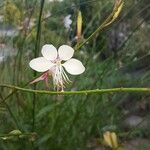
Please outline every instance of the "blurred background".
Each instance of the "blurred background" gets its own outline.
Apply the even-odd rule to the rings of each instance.
[[[140,93],[132,94],[118,93],[105,94],[77,95],[69,96],[36,95],[35,105],[33,104],[34,94],[30,93],[17,92],[7,98],[8,94],[12,92],[12,89],[4,88],[0,88],[0,149],[5,150],[28,150],[32,149],[47,150],[104,150],[108,148],[102,141],[104,131],[112,131],[116,133],[119,139],[119,143],[127,150],[150,150],[150,99],[149,95]],[[29,66],[30,61],[36,55],[41,57],[41,47],[47,43],[53,44],[57,48],[63,44],[67,44],[73,47],[76,45],[76,29],[78,10],[81,11],[83,20],[82,29],[82,40],[86,39],[88,36],[94,32],[113,10],[114,0],[32,0],[0,0],[0,84],[8,84],[22,87],[28,82],[34,78],[34,72]],[[72,82],[65,90],[69,91],[121,87],[150,87],[150,30],[150,5],[149,0],[125,0],[123,9],[117,20],[95,36],[92,40],[87,43],[81,48],[75,52],[75,57],[82,61],[87,70],[81,76],[69,76]],[[29,136],[25,134],[23,138],[18,138],[3,136],[17,129],[22,133],[34,133]],[[36,49],[38,22],[41,9],[42,9],[39,47]],[[42,90],[44,86],[43,82],[38,82],[36,88]],[[50,90],[53,90],[53,86],[50,81]],[[27,88],[33,88],[33,85],[28,85]]]

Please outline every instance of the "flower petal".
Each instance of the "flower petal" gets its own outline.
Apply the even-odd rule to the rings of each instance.
[[[55,60],[57,57],[57,50],[53,45],[49,44],[45,44],[42,48],[41,52],[44,58],[48,60]]]
[[[68,60],[72,57],[74,53],[74,49],[71,47],[67,45],[63,45],[59,47],[58,52],[59,58],[62,60]]]
[[[81,62],[78,60],[73,58],[67,61],[63,64],[62,64],[68,73],[72,74],[73,75],[77,75],[81,74],[85,71],[85,67],[83,66],[82,62]]]
[[[39,58],[32,59],[29,64],[30,67],[34,70],[38,72],[44,72],[48,70],[55,65],[56,64],[54,64],[50,61],[47,60],[43,57],[37,57]]]

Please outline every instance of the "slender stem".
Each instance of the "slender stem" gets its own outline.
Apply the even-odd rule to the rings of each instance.
[[[126,44],[129,40],[134,34],[141,26],[145,21],[145,19],[146,19],[150,16],[148,15],[150,14],[146,15],[146,17],[144,17],[142,21],[137,25],[129,35],[127,38],[119,48],[118,51],[122,49],[124,47],[125,47]]]
[[[44,4],[45,0],[41,0],[40,7],[41,5],[40,9],[39,18],[38,19],[37,32],[35,46],[34,57],[36,58],[38,56],[40,45],[41,31],[41,22],[42,14],[44,6]],[[32,116],[33,120],[32,125],[32,131],[36,130],[35,129],[35,108],[36,102],[35,104],[36,100],[36,95],[34,92],[33,97],[33,103]],[[34,76],[35,78],[37,74],[35,70],[34,72]],[[34,84],[34,90],[36,90],[36,84]]]
[[[118,9],[118,8],[121,4],[121,1],[122,3],[125,1],[122,0],[122,2],[121,0],[118,6],[117,8],[116,6],[116,2],[114,5],[113,11],[112,12],[104,21],[91,35],[80,44],[78,46],[78,43],[76,44],[75,49],[78,50],[79,49],[94,37],[101,31],[109,25],[113,23],[118,17],[117,15],[117,17],[113,19],[113,17]]]
[[[124,88],[122,87],[118,88],[102,89],[85,90],[77,91],[73,91],[57,92],[53,91],[39,90],[35,90],[23,88],[16,86],[4,84],[0,84],[0,87],[5,87],[10,88],[14,90],[18,90],[19,91],[32,93],[39,94],[58,95],[56,94],[63,95],[67,95],[82,94],[95,94],[93,93],[97,94],[112,93],[110,94],[117,93],[126,93],[124,92],[128,93],[126,92],[133,93],[145,93],[150,94],[150,88],[141,88],[143,87],[135,88],[137,87],[131,88]]]
[[[18,91],[15,89],[9,93],[5,98],[4,97],[2,102],[4,102],[10,97]],[[30,84],[30,83],[38,77],[39,77],[39,75],[37,76],[31,80],[26,83],[22,86],[23,88]],[[40,77],[42,75],[41,73]]]
[[[3,102],[7,109],[15,124],[17,128],[21,129],[18,123],[18,120],[17,119],[11,110],[11,109],[8,104],[4,101],[5,102]],[[1,94],[0,95],[0,99],[1,97],[2,101],[4,100]],[[0,103],[1,103],[1,102],[0,101]]]

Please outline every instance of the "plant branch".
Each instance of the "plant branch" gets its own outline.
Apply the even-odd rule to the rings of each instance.
[[[103,22],[91,35],[80,44],[78,46],[78,43],[76,44],[75,49],[77,50],[79,49],[94,37],[101,31],[108,26],[114,22],[118,17],[121,11],[122,5],[123,7],[124,1],[122,0],[118,1],[120,2],[115,1],[114,7],[112,12]]]
[[[102,89],[85,90],[77,91],[73,91],[57,92],[53,91],[39,90],[35,90],[23,88],[16,86],[4,84],[0,84],[0,87],[4,87],[9,88],[13,90],[17,90],[19,91],[32,93],[39,94],[58,95],[56,94],[61,95],[67,95],[82,94],[97,94],[112,93],[110,94],[117,93],[146,93],[150,94],[150,88],[141,88],[143,87],[135,88],[137,87],[133,88],[124,88],[122,87],[118,88]]]

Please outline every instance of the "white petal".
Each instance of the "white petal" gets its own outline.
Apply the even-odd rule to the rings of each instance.
[[[65,68],[67,72],[73,75],[77,75],[81,74],[85,71],[85,67],[83,66],[82,62],[81,62],[78,60],[73,58],[67,61],[63,64],[62,64]]]
[[[30,67],[34,70],[38,72],[44,72],[48,70],[53,66],[56,64],[54,64],[50,61],[47,60],[43,57],[37,57],[39,58],[32,59],[29,64]]]
[[[45,44],[42,48],[42,51],[41,52],[44,58],[46,58],[48,60],[55,60],[57,57],[57,50],[53,45],[49,44]]]
[[[63,45],[59,47],[58,52],[59,58],[62,60],[68,60],[72,57],[74,53],[74,49],[71,47],[67,45]]]

